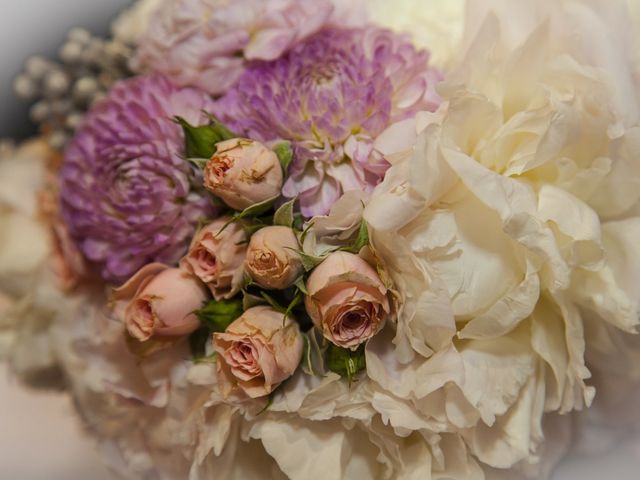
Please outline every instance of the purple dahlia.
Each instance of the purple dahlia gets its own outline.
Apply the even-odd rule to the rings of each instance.
[[[145,264],[156,261],[168,264],[176,263],[185,251],[200,219],[213,213],[209,198],[199,186],[201,181],[194,170],[182,157],[184,153],[184,137],[181,127],[172,121],[174,116],[181,116],[192,124],[204,124],[207,120],[202,110],[211,110],[211,101],[208,95],[196,89],[175,87],[163,76],[144,76],[122,81],[113,88],[106,99],[97,104],[87,116],[66,150],[61,171],[61,196],[63,217],[79,247],[86,257],[100,269],[101,276],[107,281],[118,282],[126,279]]]
[[[412,116],[422,110],[435,110],[440,102],[434,88],[441,74],[428,66],[429,52],[417,50],[406,37],[375,27],[353,29],[328,28],[311,37],[277,60],[270,62],[260,62],[250,65],[234,87],[217,102],[216,112],[231,129],[261,141],[288,140],[293,142],[296,157],[282,193],[288,198],[299,197],[302,213],[307,217],[326,213],[344,191],[355,190],[371,191],[381,180],[389,165],[374,147],[375,139],[391,124]]]

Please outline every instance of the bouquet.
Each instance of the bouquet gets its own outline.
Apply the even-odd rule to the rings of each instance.
[[[33,99],[32,116],[41,127],[40,137],[17,147],[3,143],[0,164],[0,299],[2,352],[23,380],[38,385],[57,377],[73,398],[86,427],[97,440],[110,467],[127,478],[163,479],[248,478],[396,478],[449,479],[545,478],[570,445],[575,424],[636,425],[632,404],[638,397],[640,343],[635,335],[640,321],[640,26],[637,5],[619,0],[463,1],[213,0],[140,0],[114,22],[112,39],[99,39],[78,28],[70,33],[57,62],[33,57],[15,83],[17,94]]]

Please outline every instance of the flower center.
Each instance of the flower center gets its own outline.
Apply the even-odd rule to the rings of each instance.
[[[206,179],[214,185],[218,185],[223,183],[226,172],[231,169],[234,163],[233,158],[227,155],[222,154],[220,155],[214,155],[207,164],[206,168],[207,172]]]
[[[153,333],[155,325],[155,314],[153,310],[151,300],[145,297],[133,299],[127,308],[125,316],[125,322],[130,334],[137,339],[141,341],[147,340]]]
[[[262,250],[255,253],[253,265],[260,269],[269,269],[277,267],[277,259],[273,253],[269,251]]]
[[[307,75],[315,84],[319,86],[323,86],[332,83],[336,78],[339,74],[338,68],[334,64],[330,63],[314,63],[309,70]]]

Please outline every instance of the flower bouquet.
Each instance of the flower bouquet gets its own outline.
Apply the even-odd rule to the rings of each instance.
[[[33,99],[32,116],[41,127],[40,137],[17,148],[5,143],[0,160],[0,299],[2,351],[23,380],[37,385],[57,373],[110,466],[126,478],[164,479],[253,478],[333,479],[354,478],[450,479],[545,478],[567,450],[576,424],[635,425],[639,419],[631,406],[638,397],[640,343],[634,335],[640,322],[640,31],[637,5],[619,0],[463,1],[211,0],[140,0],[113,23],[113,38],[99,39],[82,30],[72,30],[57,62],[32,57],[15,83],[17,94]]]

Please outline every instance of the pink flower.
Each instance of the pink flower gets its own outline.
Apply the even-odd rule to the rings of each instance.
[[[352,190],[371,192],[383,179],[390,164],[379,147],[378,140],[390,126],[399,121],[412,118],[420,111],[436,111],[440,100],[431,94],[442,75],[428,65],[429,53],[415,48],[410,38],[375,26],[354,29],[326,28],[297,45],[274,62],[253,62],[234,86],[217,103],[214,112],[227,127],[251,138],[265,142],[290,140],[295,153],[282,193],[287,199],[298,198],[301,212],[306,217],[327,214],[334,203],[345,193]]]
[[[292,229],[281,226],[270,226],[260,230],[253,235],[249,244],[245,265],[246,271],[257,284],[264,288],[281,290],[289,287],[303,274],[303,268],[300,256],[297,252],[300,248],[295,234]]]
[[[51,227],[53,245],[52,252],[51,263],[52,269],[58,280],[60,287],[63,291],[70,291],[74,289],[82,279],[88,275],[86,262],[82,254],[71,237],[67,226],[58,218]]]
[[[188,253],[180,262],[182,268],[198,277],[201,281],[207,285],[216,300],[228,299],[234,296],[240,290],[243,279],[243,266],[247,249],[245,242],[246,236],[241,224],[234,222],[223,228],[229,221],[230,217],[222,217],[209,224],[197,233],[193,240]]]
[[[208,297],[205,289],[197,278],[177,268],[170,268],[162,264],[154,263],[143,267],[124,285],[113,291],[114,309],[115,313],[124,323],[130,335],[139,341],[144,342],[155,336],[164,337],[178,337],[188,335],[197,329],[200,323],[194,311],[202,307]]]
[[[213,340],[215,350],[218,354],[218,374],[223,393],[226,398],[238,389],[252,399],[267,396],[281,383],[294,373],[301,360],[303,347],[303,339],[297,323],[288,317],[283,322],[283,314],[270,307],[261,306],[251,308],[229,326],[225,333],[215,333]]]
[[[148,28],[139,40],[139,46],[134,62],[134,69],[163,73],[179,86],[197,86],[214,95],[223,94],[235,83],[244,70],[247,60],[274,60],[295,44],[319,30],[330,21],[334,9],[331,0],[164,0],[151,20]]]
[[[329,255],[311,274],[306,285],[309,294],[305,299],[306,308],[314,323],[322,332],[325,337],[336,345],[345,348],[354,348],[375,335],[381,330],[390,312],[390,304],[387,294],[387,290],[376,271],[362,258],[354,254],[343,252],[336,252]]]
[[[85,259],[72,237],[68,227],[60,216],[59,179],[56,169],[50,166],[45,187],[38,195],[40,214],[50,230],[51,246],[50,265],[58,283],[60,289],[66,292],[73,290],[83,278],[88,277],[88,267]]]
[[[245,139],[232,139],[217,144],[217,152],[207,163],[204,170],[204,185],[212,193],[220,198],[230,207],[241,211],[251,206],[279,196],[283,182],[283,172],[277,155],[261,143]]]

